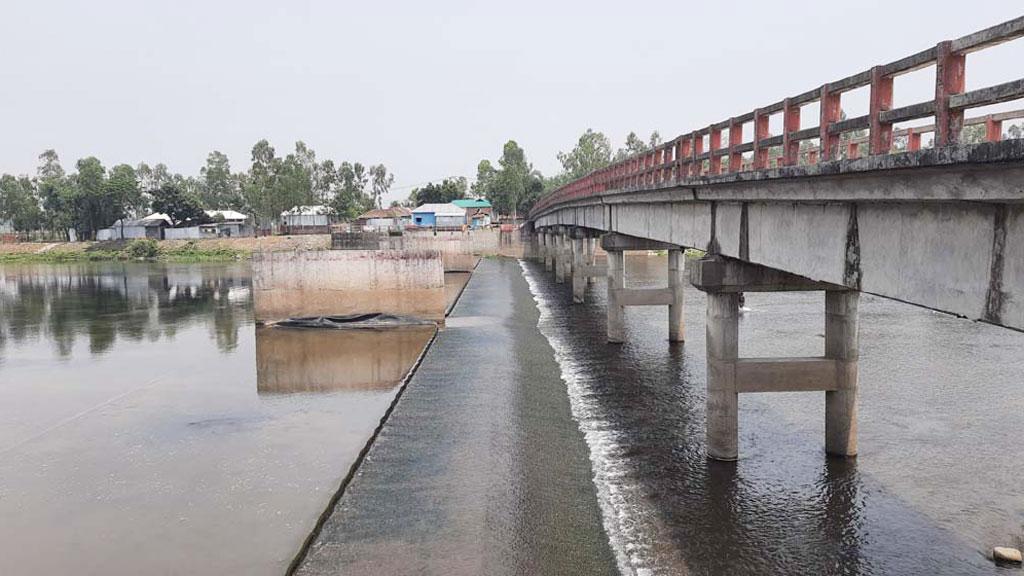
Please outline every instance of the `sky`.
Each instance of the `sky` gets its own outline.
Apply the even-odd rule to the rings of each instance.
[[[227,153],[235,170],[247,169],[253,143],[266,137],[282,156],[302,139],[323,159],[383,163],[397,176],[391,198],[406,197],[411,187],[452,175],[473,178],[481,158],[497,159],[506,140],[517,140],[534,166],[548,176],[559,172],[558,151],[568,151],[587,127],[604,132],[618,148],[630,130],[645,136],[655,129],[668,139],[935,45],[1024,14],[1020,0],[927,0],[667,2],[435,1],[286,1],[4,0],[0,16],[0,172],[34,175],[39,153],[56,148],[67,170],[80,157],[95,155],[107,165],[165,162],[173,172],[195,175],[212,149]],[[968,90],[1021,78],[1024,39],[967,56]],[[933,74],[925,70],[895,80],[895,106],[931,98]],[[866,90],[842,103],[852,117],[866,110]]]

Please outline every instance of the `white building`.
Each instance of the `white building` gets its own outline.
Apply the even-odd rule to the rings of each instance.
[[[460,228],[467,224],[466,217],[466,210],[451,203],[435,203],[431,204],[424,204],[416,208],[412,212],[413,222],[414,226],[445,228]]]
[[[329,223],[329,208],[322,205],[311,205],[309,206],[297,206],[281,214],[284,233],[324,233],[328,231]]]

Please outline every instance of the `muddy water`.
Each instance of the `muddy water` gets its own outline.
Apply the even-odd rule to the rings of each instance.
[[[256,331],[252,321],[249,266],[102,265],[0,266],[0,574],[282,574],[396,394],[396,385],[433,334],[433,328],[314,338],[302,330]]]
[[[823,454],[823,394],[815,393],[743,395],[740,401],[740,460],[736,463],[709,462],[704,456],[704,296],[692,289],[686,295],[687,342],[682,346],[667,343],[666,311],[660,307],[627,309],[626,345],[605,344],[605,282],[596,281],[585,305],[571,305],[569,290],[531,262],[523,267],[542,311],[540,327],[559,355],[577,418],[586,435],[612,547],[627,559],[623,572],[642,574],[1002,574],[986,557],[993,544],[1021,545],[1024,534],[1024,461],[1019,457],[1024,428],[1024,334],[963,320],[866,295],[861,299],[860,456],[853,460],[829,459]],[[741,356],[803,356],[823,354],[823,296],[819,294],[749,294],[741,323]],[[627,257],[627,283],[639,286],[666,285],[666,258]]]

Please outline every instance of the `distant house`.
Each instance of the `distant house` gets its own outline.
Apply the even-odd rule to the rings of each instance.
[[[451,203],[466,210],[467,220],[471,227],[476,228],[490,226],[493,218],[492,213],[492,205],[487,199],[475,199],[469,198],[467,199],[457,199]]]
[[[412,210],[413,225],[422,227],[449,228],[461,228],[467,224],[466,215],[466,210],[451,203],[424,204]]]
[[[402,229],[412,223],[412,212],[408,208],[396,206],[387,208],[371,210],[361,215],[357,219],[357,223],[364,228],[377,230],[394,229]]]
[[[310,205],[308,206],[297,206],[281,214],[282,226],[282,232],[286,234],[312,234],[329,232],[329,208],[322,205]]]
[[[180,223],[176,227],[164,229],[164,238],[169,240],[178,239],[196,239],[226,237],[244,237],[253,236],[254,228],[249,224],[247,215],[231,210],[205,210],[206,216],[211,221],[201,224],[196,224],[187,220]]]
[[[206,210],[205,212],[209,218],[213,220],[213,224],[216,228],[217,236],[226,237],[246,237],[254,235],[254,227],[250,224],[248,215],[232,210]]]
[[[110,227],[97,231],[96,239],[101,241],[112,240],[149,238],[150,239],[160,240],[164,238],[164,229],[171,227],[171,220],[166,214],[155,213],[140,219],[120,219],[114,222]]]

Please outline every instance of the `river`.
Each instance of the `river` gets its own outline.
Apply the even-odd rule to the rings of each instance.
[[[740,406],[740,460],[735,464],[708,462],[703,453],[704,297],[692,288],[686,295],[686,344],[668,344],[664,308],[630,308],[626,315],[627,343],[604,343],[604,281],[597,278],[584,305],[572,305],[569,290],[532,262],[484,260],[430,351],[334,514],[328,522],[311,555],[378,555],[406,568],[431,566],[458,574],[486,565],[495,573],[571,573],[585,562],[594,574],[606,563],[626,574],[999,574],[986,555],[993,545],[1020,545],[1024,527],[1024,465],[1018,453],[1024,429],[1024,335],[866,295],[861,299],[860,456],[853,460],[827,459],[823,452],[823,398],[819,392],[742,396]],[[269,338],[253,325],[248,265],[119,264],[0,266],[0,574],[102,573],[281,574],[291,562],[397,394],[402,376],[433,332],[347,338]],[[821,294],[750,294],[741,322],[742,356],[815,355],[823,352]],[[665,285],[664,257],[629,256],[626,281],[635,286]],[[423,528],[419,545],[393,548],[415,525]],[[407,459],[395,438],[426,448]],[[459,555],[464,563],[441,562],[436,554]],[[440,468],[433,452],[459,465]]]

